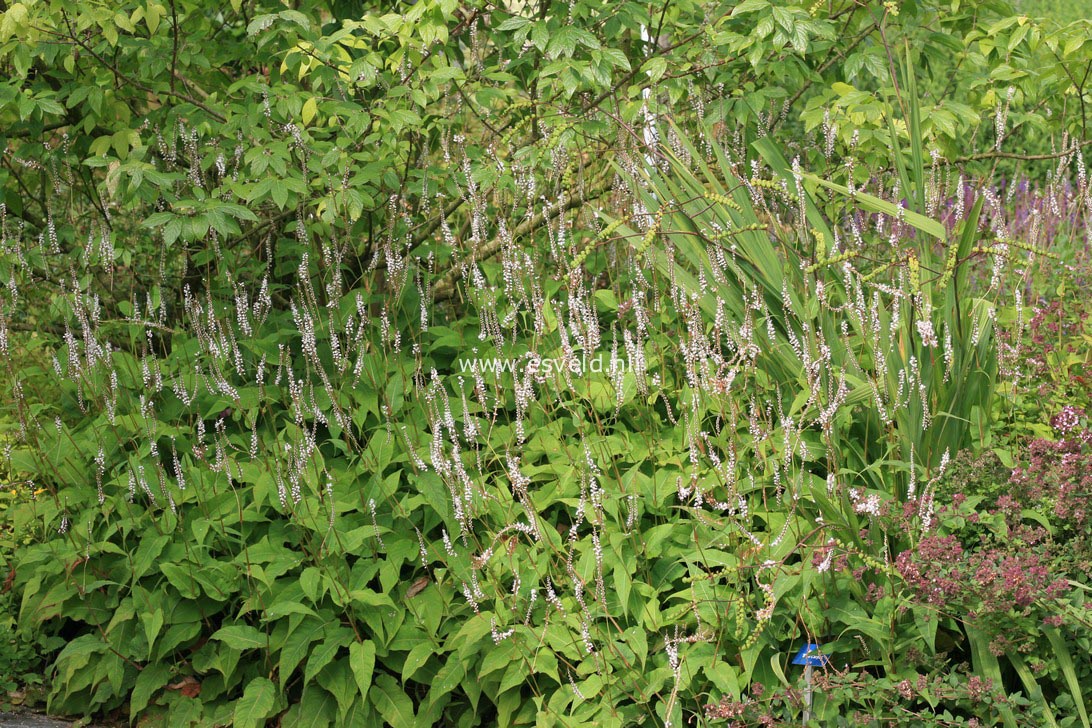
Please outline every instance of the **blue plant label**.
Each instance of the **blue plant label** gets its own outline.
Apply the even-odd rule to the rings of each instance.
[[[809,643],[800,648],[800,649],[792,660],[792,664],[808,666],[824,666],[830,659],[821,653],[821,645],[812,643]]]

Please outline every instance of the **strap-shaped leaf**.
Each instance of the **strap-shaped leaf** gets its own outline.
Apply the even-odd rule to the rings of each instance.
[[[803,173],[803,178],[846,196],[856,202],[859,206],[867,211],[881,213],[893,217],[901,217],[902,221],[914,228],[941,241],[947,241],[946,231],[942,223],[915,212],[901,208],[890,202],[869,194],[861,192],[852,192],[845,186],[825,180],[812,173]]]

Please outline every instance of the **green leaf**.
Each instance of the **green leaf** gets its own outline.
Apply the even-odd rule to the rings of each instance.
[[[162,563],[160,569],[169,582],[176,588],[181,596],[186,599],[197,599],[200,595],[197,581],[194,576],[194,571],[199,568],[191,564],[169,563]]]
[[[538,21],[532,28],[530,36],[533,44],[541,52],[545,50],[550,40],[549,29],[548,25],[546,21]]]
[[[429,693],[429,704],[434,704],[441,698],[455,689],[466,675],[466,665],[462,660],[454,659],[448,659],[432,681]]]
[[[661,56],[656,56],[649,59],[642,65],[641,70],[648,76],[650,83],[656,83],[663,77],[667,69],[667,61]]]
[[[330,663],[341,647],[340,641],[331,639],[323,642],[314,649],[306,665],[304,677],[304,682],[309,683],[326,665]]]
[[[64,107],[53,99],[45,98],[38,98],[36,101],[37,106],[44,112],[42,113],[59,115],[65,113]]]
[[[369,692],[370,699],[386,722],[393,728],[407,728],[414,725],[415,720],[412,701],[402,690],[391,675],[384,673],[377,675]]]
[[[613,66],[618,67],[628,72],[631,68],[629,61],[624,52],[616,48],[604,48],[602,51],[602,56],[607,59]]]
[[[278,672],[279,672],[282,688],[311,648],[311,643],[321,638],[326,628],[326,623],[314,618],[309,618],[304,620],[302,624],[289,633],[280,652]]]
[[[151,35],[155,35],[161,18],[160,7],[156,2],[151,2],[146,6],[145,13],[145,22]]]
[[[141,621],[143,625],[148,644],[148,652],[147,657],[151,657],[153,645],[160,632],[164,622],[164,616],[163,611],[158,607],[155,608],[141,615]]]
[[[316,567],[308,567],[300,574],[300,584],[304,594],[313,603],[317,603],[319,596],[319,588],[322,578],[321,572]]]
[[[941,241],[946,240],[946,232],[942,223],[920,214],[898,207],[892,203],[869,194],[856,191],[852,193],[845,186],[830,182],[810,173],[804,173],[803,178],[844,195],[857,203],[864,209],[871,212],[878,212],[894,217],[901,216],[905,223]]]
[[[329,728],[335,723],[337,716],[335,711],[336,701],[332,694],[315,683],[304,687],[302,700],[287,711],[281,720],[281,725],[296,728]]]
[[[358,690],[361,696],[367,695],[373,678],[376,648],[373,641],[351,643],[349,649],[349,661]]]
[[[298,602],[284,601],[271,606],[265,610],[264,615],[265,619],[271,621],[290,614],[299,614],[311,616],[317,616],[316,612],[312,609]]]
[[[577,43],[577,38],[575,33],[571,26],[565,26],[556,29],[550,38],[547,48],[547,55],[553,58],[566,57],[571,57],[575,51]]]
[[[154,535],[148,534],[143,537],[133,557],[132,568],[132,574],[134,581],[144,576],[156,562],[163,549],[170,539],[169,535],[163,534]],[[177,219],[172,213],[160,213],[170,219]],[[146,224],[151,224],[151,220],[158,215],[152,215]]]
[[[14,3],[2,13],[2,19],[0,19],[0,41],[5,41],[21,29],[27,18],[28,12],[27,7],[22,3]]]
[[[138,674],[130,699],[130,717],[134,718],[148,705],[153,694],[164,686],[170,678],[170,669],[166,664],[159,662],[147,664]]]
[[[1075,665],[1067,643],[1056,629],[1052,627],[1044,627],[1043,631],[1047,636],[1053,650],[1053,657],[1061,668],[1063,676],[1070,691],[1070,695],[1076,705],[1083,727],[1089,728],[1089,717],[1085,703],[1085,692],[1082,688],[1080,680],[1077,675]]]
[[[532,22],[529,19],[518,16],[511,16],[496,26],[496,30],[503,32],[515,30],[526,26]]]
[[[435,648],[431,643],[425,642],[421,642],[413,647],[410,651],[403,665],[402,674],[403,682],[411,679],[416,672],[425,664],[434,652]]]
[[[211,636],[211,639],[220,640],[232,648],[241,650],[254,649],[264,649],[268,644],[267,636],[254,627],[247,625],[234,625],[221,628]]]
[[[317,112],[317,100],[313,95],[304,102],[301,112],[301,116],[304,126],[308,126],[314,118]]]
[[[289,189],[283,182],[273,183],[271,190],[271,197],[278,207],[283,210],[287,203]]]
[[[247,686],[242,697],[236,703],[234,711],[234,728],[256,728],[263,725],[274,709],[276,689],[272,681],[263,677],[256,677]]]
[[[770,3],[766,0],[744,0],[744,2],[737,4],[730,15],[735,16],[758,11],[770,7]]]
[[[357,699],[358,695],[352,672],[347,660],[341,659],[331,665],[319,675],[318,682],[334,696],[338,704],[340,716],[343,720]]]

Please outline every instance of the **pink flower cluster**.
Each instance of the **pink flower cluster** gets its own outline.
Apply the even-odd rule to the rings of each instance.
[[[1038,600],[1053,601],[1063,596],[1068,589],[1067,580],[1054,578],[1048,564],[1039,553],[1032,551],[1014,553],[1002,548],[993,547],[967,553],[956,537],[932,535],[923,539],[915,550],[905,550],[896,558],[896,568],[912,590],[928,603],[937,606],[960,604],[977,613],[1007,611],[1010,607],[1027,608]]]
[[[1081,532],[1089,521],[1089,515],[1092,510],[1092,430],[1071,428],[1066,430],[1070,437],[1057,441],[1037,439],[1030,442],[1027,467],[1015,469],[1010,482],[1013,487],[1012,497],[1025,504],[1042,503],[1046,513],[1062,521],[1058,526],[1062,532]],[[1065,407],[1051,422],[1059,429],[1069,427],[1072,418],[1084,416],[1077,408]]]
[[[1085,414],[1083,410],[1077,407],[1070,405],[1065,405],[1058,414],[1051,418],[1050,425],[1063,434],[1066,434],[1078,428],[1082,419]]]

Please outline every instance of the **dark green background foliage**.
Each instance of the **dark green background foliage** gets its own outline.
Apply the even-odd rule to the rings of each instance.
[[[813,725],[1087,725],[1089,512],[1088,380],[1086,176],[1092,37],[1074,2],[1041,22],[1039,5],[992,2],[600,2],[266,2],[0,2],[0,313],[2,482],[0,498],[0,703],[35,701],[56,714],[112,716],[146,725],[642,725],[799,723],[805,711],[796,648],[820,640],[831,661],[818,675]]]

